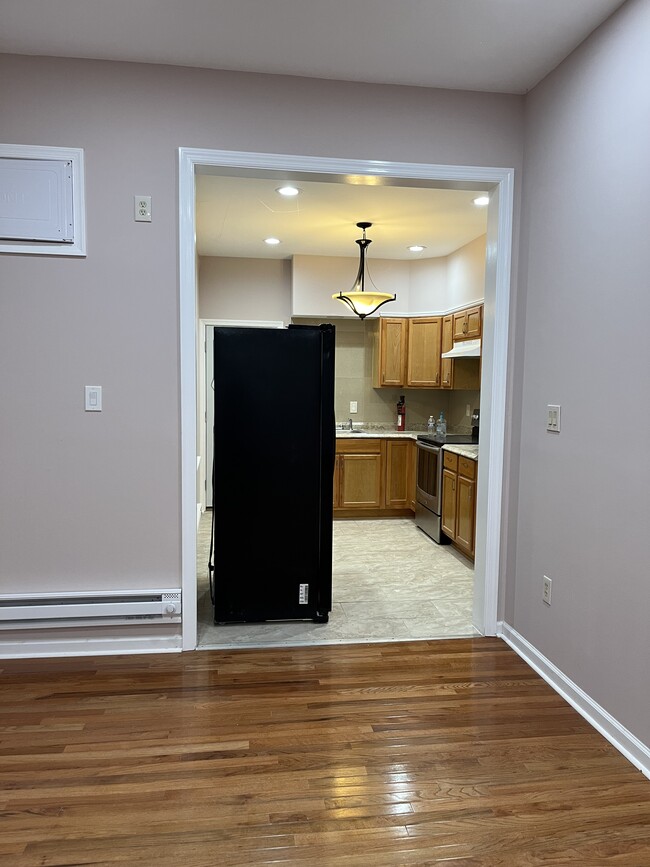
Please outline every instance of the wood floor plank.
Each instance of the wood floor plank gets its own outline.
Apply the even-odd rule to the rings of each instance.
[[[476,638],[264,650],[200,651],[196,653],[2,661],[0,668],[0,865],[10,867],[187,867],[289,865],[293,867],[379,867],[438,864],[456,867],[522,867],[615,864],[650,867],[650,783],[499,639]]]

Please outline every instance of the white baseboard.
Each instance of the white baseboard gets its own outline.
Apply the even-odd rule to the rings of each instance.
[[[641,741],[587,694],[522,636],[505,622],[501,621],[497,624],[497,634],[547,682],[560,695],[636,767],[650,779],[650,748]]]
[[[125,654],[182,652],[182,641],[180,633],[160,637],[118,636],[110,638],[69,638],[58,640],[51,638],[39,640],[0,641],[0,659],[37,658],[50,658],[76,656],[114,655]]]

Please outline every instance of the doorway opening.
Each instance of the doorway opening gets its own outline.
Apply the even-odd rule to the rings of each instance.
[[[496,630],[504,432],[510,257],[512,225],[512,170],[395,163],[379,163],[349,160],[179,149],[180,213],[181,374],[183,467],[183,648],[197,648],[196,583],[197,518],[197,399],[196,328],[197,324],[196,211],[195,177],[198,172],[247,177],[263,176],[295,181],[315,179],[333,184],[350,184],[361,178],[385,185],[423,187],[432,189],[489,190],[491,202],[488,213],[481,402],[481,461],[479,465],[476,552],[474,576],[473,621],[476,630],[483,634],[495,634]]]

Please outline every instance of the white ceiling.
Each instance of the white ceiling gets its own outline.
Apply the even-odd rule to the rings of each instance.
[[[533,87],[618,7],[623,0],[344,0],[98,0],[0,0],[0,52],[155,63],[344,80],[524,94]],[[379,258],[413,258],[405,248],[416,241],[428,248],[417,257],[444,256],[485,232],[486,212],[471,204],[476,192],[382,185],[342,177],[333,183],[310,179],[297,182],[303,192],[298,199],[283,201],[274,191],[280,180],[267,177],[197,177],[197,248],[200,255],[288,258],[293,254],[357,256],[358,221],[372,221],[370,255]],[[262,242],[269,234],[280,238],[283,244],[273,249]]]
[[[367,255],[374,258],[391,259],[412,259],[445,256],[486,232],[487,209],[474,205],[473,200],[481,191],[458,190],[322,181],[292,181],[301,191],[299,196],[287,200],[275,191],[280,185],[279,179],[223,176],[208,174],[197,176],[197,250],[199,255],[253,258],[287,258],[295,254],[358,257],[358,246],[353,242],[362,235],[355,223],[363,221],[373,223],[366,236],[373,241]],[[406,247],[417,243],[427,247],[422,253],[413,254]],[[263,242],[269,236],[280,239],[281,245],[271,247]]]
[[[0,0],[0,52],[103,59],[202,67],[345,80],[525,94],[615,10],[625,1],[621,0],[393,0],[166,0]]]

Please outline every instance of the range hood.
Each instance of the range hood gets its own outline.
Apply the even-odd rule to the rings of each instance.
[[[480,357],[481,353],[481,339],[472,339],[474,340],[455,341],[451,350],[442,354],[441,358],[455,358]]]

